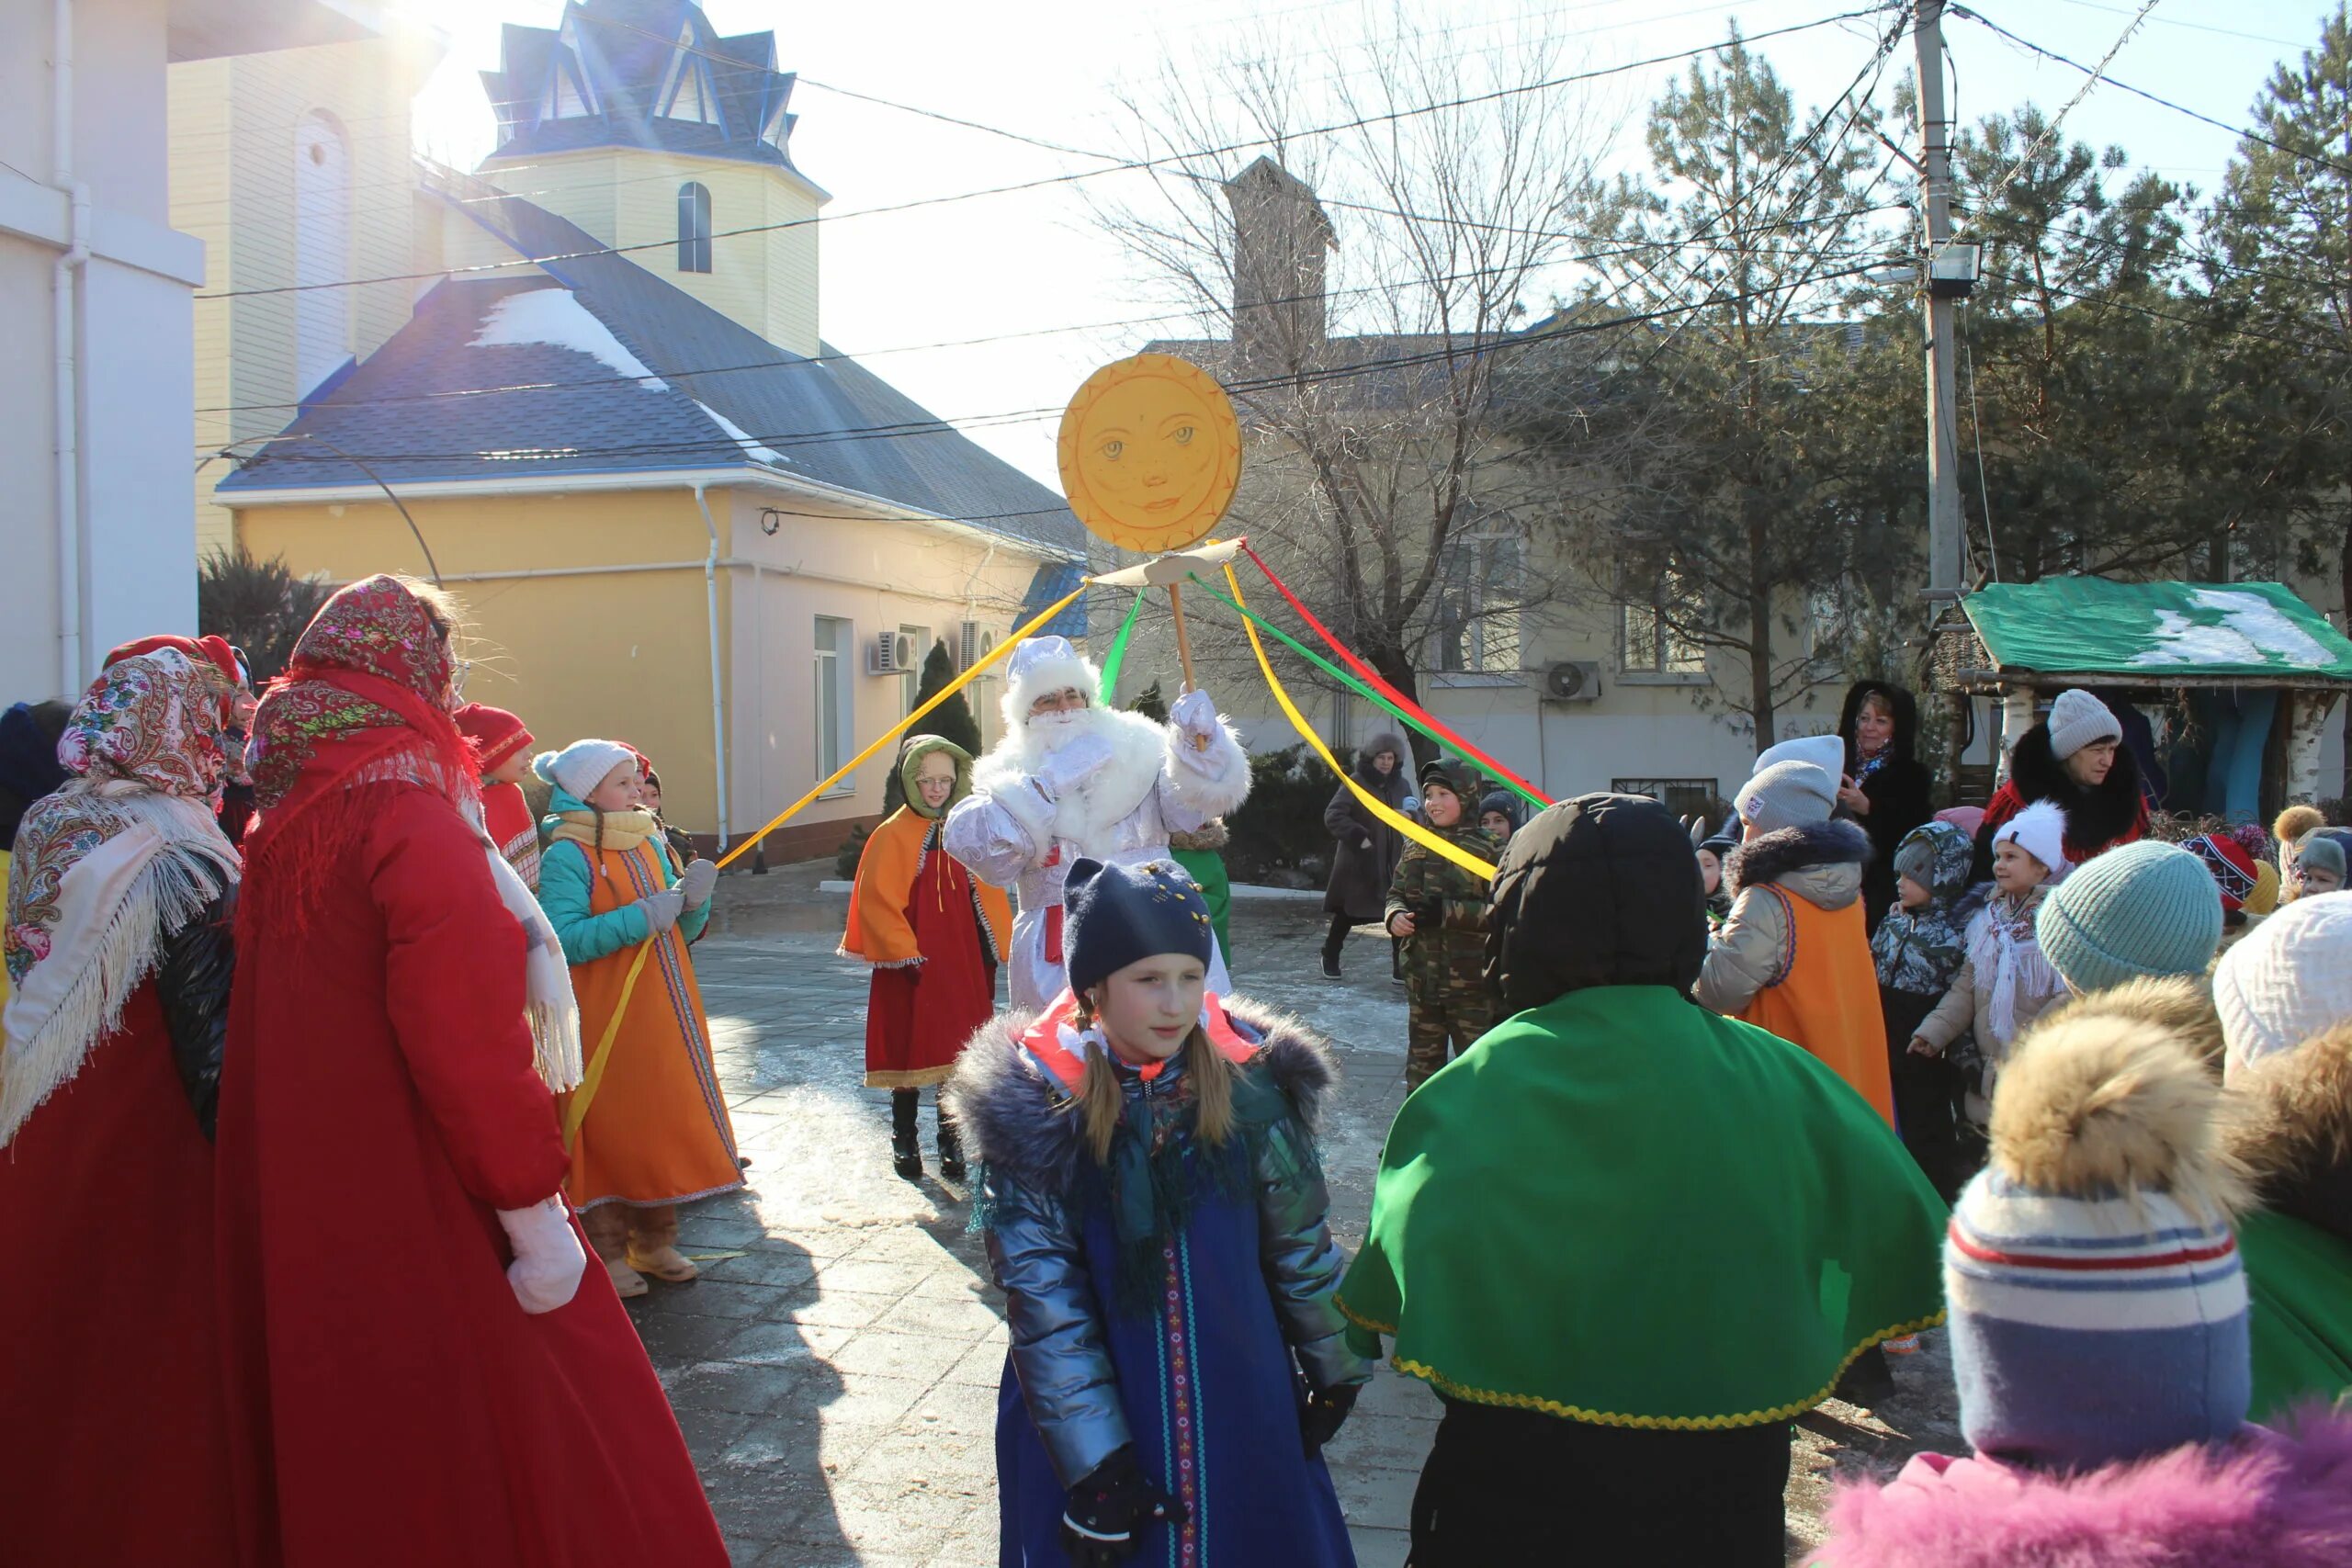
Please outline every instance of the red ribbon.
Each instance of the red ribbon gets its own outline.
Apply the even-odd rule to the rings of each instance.
[[[1531,783],[1481,750],[1396,688],[1352,651],[1344,646],[1246,542],[1240,547],[1269,581],[1331,651],[1398,708],[1409,712],[1429,728],[1436,731],[1464,753],[1492,770],[1496,776],[1508,778],[1534,797],[1552,805],[1552,800]]]

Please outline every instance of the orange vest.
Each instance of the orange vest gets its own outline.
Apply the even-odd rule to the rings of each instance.
[[[1792,953],[1786,970],[1776,983],[1758,991],[1739,1017],[1803,1048],[1827,1066],[1894,1125],[1890,1072],[1876,972],[1867,935],[1864,909],[1860,900],[1836,910],[1826,910],[1806,899],[1768,885],[1754,891],[1778,898],[1789,920]]]

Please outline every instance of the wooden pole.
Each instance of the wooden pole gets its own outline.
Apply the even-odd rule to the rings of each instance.
[[[1175,635],[1183,680],[1183,689],[1188,692],[1196,688],[1190,641],[1182,609],[1181,584],[1170,582],[1168,586]]]

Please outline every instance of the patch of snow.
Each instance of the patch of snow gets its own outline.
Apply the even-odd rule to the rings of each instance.
[[[588,355],[621,376],[634,378],[644,390],[669,391],[668,384],[650,371],[569,289],[549,287],[504,296],[492,306],[469,345],[482,347],[541,344]]]
[[[2206,623],[2179,611],[2158,611],[2154,645],[2133,656],[2130,663],[2142,667],[2173,667],[2214,664],[2264,665],[2312,669],[2327,667],[2334,660],[2326,649],[2266,597],[2249,592],[2211,588],[2195,591],[2190,601],[2195,609],[2221,615],[2220,625]]]
[[[696,406],[719,427],[723,434],[735,443],[747,457],[773,465],[789,465],[794,460],[761,443],[718,412],[697,400]]]

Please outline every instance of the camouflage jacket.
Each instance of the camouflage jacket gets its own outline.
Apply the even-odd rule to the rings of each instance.
[[[1488,905],[1488,881],[1419,843],[1409,842],[1392,878],[1384,912],[1384,923],[1403,912],[1415,915],[1417,932],[1404,941],[1404,955],[1409,977],[1435,979],[1445,976],[1479,976],[1484,967]],[[1464,822],[1453,828],[1430,829],[1481,860],[1491,860],[1497,852],[1493,840],[1475,825]]]

